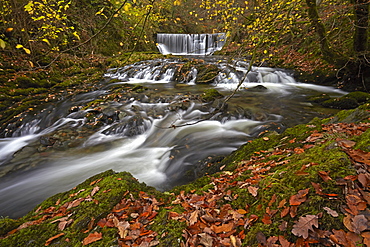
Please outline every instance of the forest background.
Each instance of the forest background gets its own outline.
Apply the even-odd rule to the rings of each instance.
[[[52,66],[53,62],[61,59],[61,53],[79,57],[104,56],[113,57],[126,52],[155,51],[155,33],[204,33],[227,32],[228,40],[223,52],[235,56],[247,56],[256,53],[255,64],[267,61],[269,65],[295,69],[297,71],[320,75],[328,75],[335,79],[338,86],[353,89],[366,90],[370,74],[368,55],[368,34],[369,0],[253,0],[249,1],[239,0],[116,0],[106,1],[100,0],[60,1],[38,0],[3,0],[0,5],[0,50],[2,54],[0,62],[9,64],[8,67],[17,65],[19,70],[35,70]]]

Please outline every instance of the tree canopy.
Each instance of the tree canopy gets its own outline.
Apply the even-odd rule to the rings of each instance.
[[[253,0],[249,1],[237,0],[113,0],[109,1],[95,0],[70,1],[64,0],[51,1],[47,0],[3,0],[0,5],[0,27],[2,31],[0,35],[0,49],[11,54],[18,52],[26,53],[34,66],[47,54],[67,51],[71,53],[83,55],[97,53],[109,56],[128,51],[142,51],[155,50],[155,34],[159,32],[170,33],[199,33],[228,32],[228,42],[225,51],[245,57],[258,49],[259,61],[268,60],[271,65],[288,66],[309,72],[319,69],[337,70],[337,74],[345,85],[349,83],[365,89],[369,78],[368,43],[369,0]]]

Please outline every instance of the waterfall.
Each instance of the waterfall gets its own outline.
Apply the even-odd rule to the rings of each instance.
[[[169,54],[176,55],[210,55],[217,51],[221,50],[226,41],[226,33],[204,34],[173,34],[161,33],[157,35],[157,46],[160,52],[165,55]]]

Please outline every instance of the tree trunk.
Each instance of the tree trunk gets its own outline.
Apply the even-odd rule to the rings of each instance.
[[[355,27],[354,44],[353,42],[354,47],[354,51],[355,51],[358,57],[363,57],[367,51],[368,47],[368,36],[369,14],[369,1],[367,0],[352,0],[353,5],[354,4],[355,23]]]
[[[319,16],[317,9],[316,0],[306,0],[306,3],[308,7],[307,12],[308,10],[308,16],[310,20],[311,24],[314,28],[318,36],[319,36],[320,48],[325,60],[326,60],[331,63],[336,63],[336,58],[339,56],[333,52],[330,47],[329,42],[327,38],[326,31],[326,29]]]

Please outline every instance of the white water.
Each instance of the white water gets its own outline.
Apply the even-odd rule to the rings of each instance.
[[[217,51],[221,50],[226,41],[226,33],[206,34],[171,34],[161,33],[157,35],[157,46],[160,52],[165,55],[171,54],[174,55],[210,55]]]

